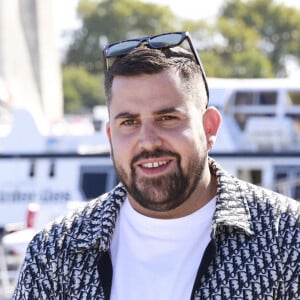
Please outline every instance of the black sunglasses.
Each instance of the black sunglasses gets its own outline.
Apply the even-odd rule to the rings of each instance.
[[[205,72],[199,56],[193,44],[190,34],[187,32],[174,32],[170,33],[164,33],[159,35],[151,36],[147,36],[135,39],[131,39],[118,42],[107,45],[103,50],[104,64],[104,68],[107,72],[108,66],[108,60],[109,58],[121,56],[127,54],[133,50],[141,45],[142,43],[146,43],[150,48],[156,49],[169,48],[174,47],[179,45],[186,39],[188,42],[195,59],[200,68],[205,86],[207,97],[209,100],[209,91]]]

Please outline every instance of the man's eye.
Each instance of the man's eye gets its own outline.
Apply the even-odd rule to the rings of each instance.
[[[175,116],[165,115],[167,116],[162,116],[161,119],[163,121],[167,121],[174,120],[177,118]]]
[[[121,125],[126,126],[131,126],[137,124],[137,121],[133,119],[129,119],[122,121]]]

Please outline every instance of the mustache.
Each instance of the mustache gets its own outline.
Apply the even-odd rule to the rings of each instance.
[[[157,158],[163,156],[171,156],[177,158],[178,161],[180,161],[180,156],[176,153],[168,150],[162,149],[156,149],[153,151],[143,151],[132,158],[131,165],[132,166],[137,162],[142,159]]]

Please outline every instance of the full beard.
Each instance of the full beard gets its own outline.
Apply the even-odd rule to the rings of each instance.
[[[204,160],[200,159],[198,154],[194,154],[189,160],[186,172],[184,173],[181,167],[181,157],[176,153],[164,150],[156,150],[152,152],[143,152],[132,159],[131,166],[131,176],[128,175],[122,167],[118,164],[116,162],[113,155],[114,164],[119,178],[133,199],[143,207],[150,210],[158,212],[165,212],[176,208],[186,201],[194,191],[202,177],[204,166]],[[134,164],[138,159],[160,157],[164,155],[171,156],[176,158],[176,168],[174,172],[154,178],[149,178],[138,175],[134,166]]]

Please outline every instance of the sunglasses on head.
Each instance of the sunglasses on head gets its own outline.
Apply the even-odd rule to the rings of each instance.
[[[187,32],[174,32],[170,33],[164,33],[159,35],[151,36],[147,36],[139,38],[126,40],[110,44],[106,46],[103,50],[104,64],[104,68],[106,72],[109,65],[107,59],[120,56],[127,54],[133,50],[138,47],[143,43],[146,43],[148,47],[155,49],[171,48],[180,45],[185,40],[187,40],[196,62],[199,66],[205,86],[207,97],[209,100],[209,93],[206,75],[199,56],[193,44],[190,34]]]

